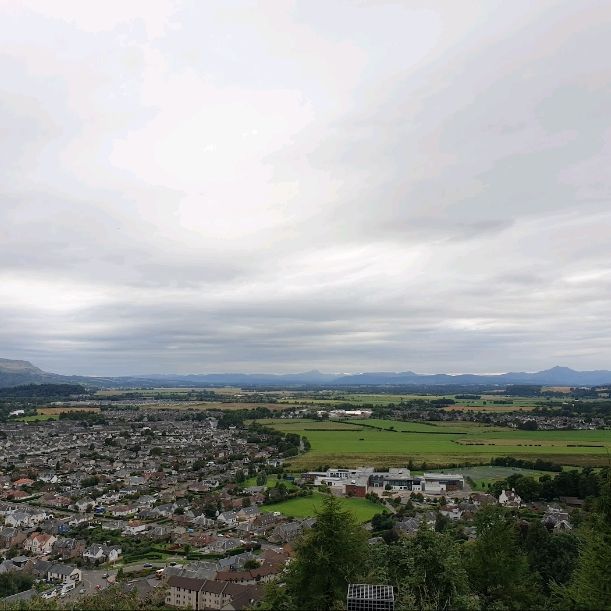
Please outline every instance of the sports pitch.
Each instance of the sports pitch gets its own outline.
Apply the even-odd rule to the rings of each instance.
[[[324,495],[319,493],[315,493],[311,496],[294,498],[279,503],[261,506],[261,510],[265,512],[279,512],[289,517],[300,518],[314,516],[316,511],[321,510]],[[368,522],[376,513],[380,513],[383,509],[380,505],[363,498],[347,498],[339,497],[338,499],[342,506],[342,509],[349,510],[359,522]]]

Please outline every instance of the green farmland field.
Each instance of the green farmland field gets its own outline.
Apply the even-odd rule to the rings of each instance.
[[[311,445],[311,451],[292,460],[290,466],[296,469],[315,468],[320,465],[354,466],[368,464],[380,467],[405,465],[410,458],[417,463],[425,462],[430,467],[452,463],[485,463],[495,456],[510,456],[532,460],[539,458],[565,465],[588,465],[599,466],[605,464],[607,453],[611,448],[611,430],[580,431],[523,431],[468,422],[422,423],[372,419],[347,423],[276,419],[259,421],[282,431],[297,433],[307,437]]]
[[[322,509],[322,502],[325,495],[320,493],[316,493],[311,496],[294,498],[279,503],[268,505],[262,505],[261,510],[267,512],[279,512],[287,516],[299,518],[314,516],[315,511]],[[359,522],[368,522],[376,513],[380,513],[383,509],[380,505],[363,498],[346,498],[340,497],[339,500],[343,509],[349,510]]]
[[[513,467],[493,466],[478,466],[474,467],[461,468],[460,473],[469,478],[474,482],[477,488],[483,488],[487,485],[499,480],[504,479],[512,475],[518,474],[532,477],[538,480],[541,476],[546,475],[553,477],[557,474],[553,472],[547,472]]]
[[[16,421],[27,422],[37,422],[51,420],[57,420],[59,417],[59,415],[39,414],[34,415],[26,416],[15,418]]]

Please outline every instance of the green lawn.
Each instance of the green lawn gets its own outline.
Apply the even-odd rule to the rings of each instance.
[[[271,488],[275,486],[278,481],[278,476],[275,474],[270,474],[265,485],[267,488]],[[256,481],[256,476],[246,479],[243,484],[242,484],[244,488],[258,485]],[[279,480],[286,485],[288,489],[297,488],[291,481],[285,480]]]
[[[475,483],[477,488],[487,487],[487,484],[503,479],[505,479],[511,475],[518,474],[532,477],[538,480],[543,475],[547,475],[554,477],[558,473],[512,467],[494,466],[478,466],[474,467],[461,468],[460,471],[465,477],[469,477]]]
[[[312,496],[295,498],[275,504],[261,506],[261,510],[267,512],[279,512],[287,516],[297,518],[301,518],[314,516],[316,511],[322,509],[322,502],[326,495],[319,493],[314,493]],[[350,511],[359,522],[367,522],[377,513],[381,512],[383,508],[378,504],[372,502],[366,499],[358,498],[351,498],[337,497],[344,508]]]
[[[539,457],[562,464],[585,465],[601,465],[605,463],[607,450],[611,449],[611,430],[581,431],[522,431],[468,422],[448,423],[418,423],[371,419],[359,424],[357,420],[346,424],[301,420],[265,420],[261,422],[283,431],[305,435],[311,443],[311,451],[291,461],[291,465],[296,469],[311,468],[324,464],[343,466],[370,464],[381,467],[404,465],[410,458],[416,462],[425,462],[430,466],[464,461],[487,462],[494,456],[510,456],[532,459]],[[383,431],[370,426],[382,427]]]
[[[54,415],[44,414],[36,414],[38,415],[24,416],[19,418],[15,418],[16,421],[27,422],[45,421],[52,420],[57,420],[59,417],[58,413]]]

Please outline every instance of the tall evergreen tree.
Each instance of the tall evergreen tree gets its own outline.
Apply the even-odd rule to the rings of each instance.
[[[563,584],[568,582],[575,568],[578,556],[578,537],[572,532],[550,533],[540,521],[535,521],[528,526],[523,544],[531,569],[537,572],[540,577],[545,594],[549,594],[550,584]]]
[[[514,524],[501,507],[488,507],[481,510],[476,517],[477,540],[469,548],[466,560],[466,564],[472,588],[476,591],[480,598],[484,609],[499,608],[520,609],[537,607],[541,600],[537,579],[530,573],[527,557],[519,548]]]
[[[316,515],[316,523],[313,528],[307,530],[295,547],[296,556],[289,566],[286,578],[285,595],[281,604],[293,604],[292,608],[322,611],[335,608],[345,600],[348,584],[358,579],[364,572],[368,549],[366,533],[349,511],[342,510],[340,502],[334,497],[330,495],[323,500],[323,507]]]
[[[477,608],[477,600],[470,592],[468,576],[461,557],[459,545],[450,537],[422,526],[413,538],[404,537],[396,543],[388,547],[388,572],[391,582],[397,586],[398,610],[425,609],[436,610]]]
[[[583,540],[579,560],[571,581],[568,587],[560,591],[561,606],[565,608],[588,610],[611,609],[611,470],[607,469],[603,476],[603,483],[600,497],[597,502],[596,511],[589,523],[584,526],[583,533]]]

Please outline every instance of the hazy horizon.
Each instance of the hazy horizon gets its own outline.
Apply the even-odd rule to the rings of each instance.
[[[0,198],[0,357],[27,359],[44,370],[70,374],[129,375],[133,373],[354,371],[479,372],[537,371],[568,362],[576,370],[611,369],[611,128],[608,117],[611,106],[611,4],[596,2],[424,2],[322,1],[201,2],[168,0],[92,3],[20,1],[0,3],[3,86],[0,115],[3,132]]]
[[[343,370],[322,370],[316,367],[306,369],[281,371],[275,370],[216,370],[184,371],[180,372],[167,370],[151,371],[138,371],[127,369],[119,375],[92,371],[77,374],[71,371],[65,370],[60,371],[50,370],[46,373],[53,373],[66,376],[79,375],[94,377],[145,377],[149,375],[155,376],[222,375],[242,374],[249,375],[302,375],[307,373],[339,376],[346,375],[356,375],[366,373],[414,373],[418,375],[431,375],[442,374],[454,376],[467,375],[494,376],[512,372],[508,370],[504,371],[449,371],[445,370],[423,371],[414,369],[392,370],[355,370],[351,371]],[[558,368],[562,369],[581,370],[565,365],[551,365],[544,368],[545,371]],[[533,370],[517,369],[512,373],[536,373],[543,370]],[[591,371],[606,371],[605,367],[595,367]],[[23,359],[35,366],[39,366],[34,362],[29,359]],[[1,360],[6,357],[0,357],[0,366]]]

